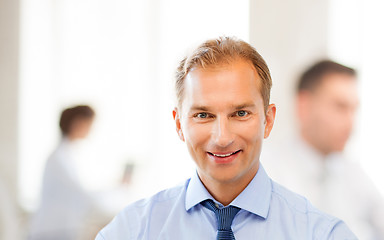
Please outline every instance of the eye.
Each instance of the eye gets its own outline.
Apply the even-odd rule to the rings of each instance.
[[[244,111],[245,110],[241,110],[236,112],[236,116],[240,117],[244,117],[248,115],[248,112]]]
[[[207,118],[208,118],[208,114],[203,112],[204,113],[199,113],[195,115],[195,117],[204,119]]]
[[[207,112],[198,112],[200,113],[196,113],[192,115],[192,117],[195,121],[200,122],[207,122],[215,118],[216,117],[212,114]]]

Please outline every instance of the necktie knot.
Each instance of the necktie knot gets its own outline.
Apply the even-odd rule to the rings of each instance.
[[[226,239],[235,239],[231,228],[232,222],[235,216],[240,210],[240,208],[233,206],[231,206],[225,207],[221,209],[217,208],[212,200],[206,200],[201,203],[203,206],[214,212],[217,220],[218,226],[218,231],[217,240]]]

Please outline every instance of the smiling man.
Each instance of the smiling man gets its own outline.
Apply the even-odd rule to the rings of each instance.
[[[272,83],[268,67],[265,62],[255,49],[243,41],[232,38],[224,37],[206,41],[180,62],[176,76],[176,86],[177,106],[173,112],[179,138],[186,143],[188,150],[197,167],[196,174],[189,179],[184,184],[158,193],[152,197],[132,204],[125,209],[106,227],[97,236],[96,240],[141,239],[294,239],[356,239],[345,224],[341,221],[325,214],[315,208],[304,198],[289,191],[271,180],[267,175],[259,161],[263,139],[268,137],[273,126],[276,110],[275,104],[269,104],[269,96]]]

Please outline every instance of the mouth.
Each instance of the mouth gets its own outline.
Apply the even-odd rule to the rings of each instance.
[[[236,154],[242,150],[239,150],[234,152],[224,154],[214,153],[209,152],[207,153],[213,156],[218,157],[219,157],[223,158],[228,157],[232,155]]]
[[[238,151],[230,152],[214,152],[216,153],[211,152],[207,152],[208,154],[215,162],[220,163],[229,163],[233,161],[241,151],[242,150],[236,150]]]

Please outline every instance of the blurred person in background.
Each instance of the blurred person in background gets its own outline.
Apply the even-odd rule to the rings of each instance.
[[[82,185],[78,173],[76,162],[80,160],[79,158],[82,146],[81,143],[88,135],[94,120],[95,112],[91,107],[85,105],[81,105],[65,109],[61,115],[59,123],[62,135],[62,138],[59,144],[48,160],[44,172],[40,206],[32,219],[29,237],[34,240],[43,240],[47,239],[63,240],[86,239],[80,236],[84,235],[85,224],[90,213],[96,209],[95,203],[90,195]]]
[[[355,113],[358,106],[357,79],[355,70],[328,60],[317,63],[304,72],[299,81],[297,89],[296,109],[299,131],[298,136],[286,139],[277,146],[266,146],[263,157],[263,162],[274,180],[280,182],[292,190],[305,196],[316,206],[326,212],[344,220],[360,240],[384,239],[384,204],[383,199],[361,167],[357,164],[346,159],[343,155],[343,151],[353,129]]]

